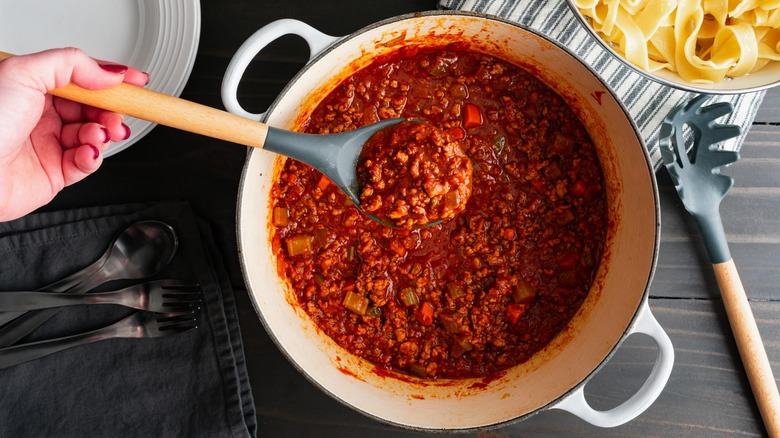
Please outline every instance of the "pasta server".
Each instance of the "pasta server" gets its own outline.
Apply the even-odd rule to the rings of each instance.
[[[678,106],[668,114],[661,126],[659,144],[664,164],[685,207],[695,220],[701,232],[704,243],[713,267],[732,331],[754,395],[769,436],[780,436],[780,397],[765,349],[736,267],[730,253],[719,211],[720,202],[733,184],[733,178],[720,174],[720,168],[739,159],[739,153],[717,149],[718,143],[740,135],[740,126],[719,124],[714,121],[734,110],[731,103],[723,102],[701,107],[709,96],[699,95],[686,104]],[[688,131],[692,136],[692,147],[687,152],[686,141]]]

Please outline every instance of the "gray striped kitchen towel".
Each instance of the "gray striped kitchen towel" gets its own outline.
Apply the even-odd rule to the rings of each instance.
[[[638,126],[656,168],[660,167],[661,157],[658,148],[658,132],[663,119],[670,110],[696,95],[659,84],[633,71],[600,46],[582,26],[564,0],[439,0],[439,9],[454,10],[465,10],[497,16],[536,30],[559,42],[583,60],[603,78],[621,100]],[[708,103],[728,101],[734,105],[734,112],[717,122],[742,126],[742,135],[723,143],[722,149],[738,151],[754,119],[765,92],[759,91],[745,94],[712,96]]]

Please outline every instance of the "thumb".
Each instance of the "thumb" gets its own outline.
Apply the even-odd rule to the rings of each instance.
[[[76,48],[61,48],[10,58],[2,62],[13,64],[12,68],[21,73],[14,78],[23,85],[37,90],[43,93],[65,86],[71,82],[83,88],[93,90],[108,88],[117,85],[123,81],[128,68],[124,66],[115,64],[100,64],[81,50]]]

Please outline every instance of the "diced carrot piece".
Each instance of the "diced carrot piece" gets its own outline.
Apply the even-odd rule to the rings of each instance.
[[[522,316],[528,308],[528,304],[514,303],[509,303],[506,308],[506,315],[507,319],[511,324],[515,324]]]
[[[461,127],[454,127],[446,130],[447,133],[450,139],[454,141],[458,141],[462,140],[466,137],[466,133],[464,129]]]
[[[469,129],[481,126],[483,123],[483,119],[482,114],[478,106],[468,103],[463,106],[463,126],[465,129]]]
[[[324,192],[329,186],[331,182],[330,181],[325,175],[321,176],[318,182],[316,187],[322,192]]]
[[[507,240],[514,240],[516,236],[516,232],[514,228],[505,228],[503,231],[503,238]]]
[[[392,239],[388,244],[389,249],[401,257],[405,255],[407,252],[407,250],[403,245],[398,239]]]
[[[578,180],[571,186],[570,191],[573,195],[577,196],[581,196],[585,193],[587,188],[586,187],[584,183],[580,180]]]
[[[425,326],[429,326],[433,323],[434,317],[434,308],[430,303],[426,301],[427,302],[423,302],[418,311],[416,317],[421,324]]]

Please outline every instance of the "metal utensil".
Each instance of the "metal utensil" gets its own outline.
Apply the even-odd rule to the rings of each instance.
[[[95,91],[83,89],[72,84],[52,91],[52,95],[163,125],[243,145],[261,148],[299,160],[319,170],[348,195],[356,206],[360,206],[356,168],[358,157],[366,140],[376,131],[400,122],[402,118],[388,119],[348,132],[326,135],[303,134],[274,128],[262,123],[197,103],[123,83],[110,89]],[[14,56],[0,51],[0,60]]]
[[[94,271],[91,264],[86,270],[69,277],[77,277],[83,273],[83,277],[72,280],[75,285],[63,292],[74,294],[84,293],[109,280],[148,278],[158,273],[170,262],[178,247],[178,239],[175,232],[171,226],[160,221],[144,220],[132,224],[119,232],[110,245],[106,253],[105,260],[98,270]],[[0,347],[12,345],[57,313],[61,309],[46,309],[27,313],[17,312],[8,312],[0,314],[0,322],[9,322],[0,329]]]
[[[738,135],[741,129],[737,126],[716,124],[715,120],[733,110],[731,103],[724,102],[702,107],[708,96],[701,95],[672,110],[662,124],[660,134],[660,148],[664,163],[686,208],[694,218],[701,231],[703,240],[712,263],[730,324],[755,397],[765,425],[770,436],[780,436],[780,396],[764,346],[742,284],[729,250],[719,211],[720,202],[733,184],[733,178],[720,174],[720,168],[739,159],[738,153],[716,149],[718,143]],[[694,139],[690,154],[686,151],[685,125],[689,127]]]
[[[0,369],[37,359],[63,350],[90,343],[113,338],[153,338],[185,332],[197,327],[198,319],[198,313],[194,311],[178,312],[163,314],[142,311],[138,311],[114,324],[97,330],[65,337],[2,348],[0,348]]]
[[[197,307],[200,302],[200,290],[198,284],[189,284],[174,280],[160,280],[137,284],[120,290],[108,292],[81,294],[31,291],[0,292],[0,310],[25,311],[75,305],[112,304],[143,310],[158,312],[165,312],[175,310],[184,310]]]

